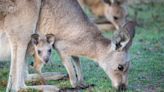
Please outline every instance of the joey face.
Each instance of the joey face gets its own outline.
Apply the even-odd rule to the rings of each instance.
[[[48,62],[50,59],[52,52],[52,46],[47,42],[48,41],[40,40],[36,46],[35,44],[35,51],[39,59],[44,63],[48,63]]]
[[[36,34],[32,36],[32,42],[34,46],[35,52],[36,53],[38,58],[43,62],[41,63],[48,63],[49,59],[50,60],[52,52],[52,46],[54,42],[54,36],[52,35],[45,35],[47,36],[42,38],[40,37],[38,36],[40,35],[36,35]]]

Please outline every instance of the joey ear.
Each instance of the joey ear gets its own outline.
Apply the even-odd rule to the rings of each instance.
[[[31,40],[34,45],[37,45],[39,41],[39,35],[37,34],[32,34],[31,36]]]
[[[52,34],[46,34],[46,36],[47,42],[51,44],[52,46],[55,40],[55,36]]]

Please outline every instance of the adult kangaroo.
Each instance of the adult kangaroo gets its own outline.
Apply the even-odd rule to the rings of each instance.
[[[131,44],[132,40],[134,33],[133,31],[134,26],[131,23],[126,27],[131,26],[129,31],[133,30],[128,34],[128,39],[123,40],[124,38],[119,42],[122,45],[118,47],[117,44],[112,43],[112,41],[104,37],[103,36],[96,26],[91,22],[89,20],[83,12],[80,7],[77,1],[75,0],[45,0],[45,4],[42,9],[40,28],[40,32],[44,34],[50,34],[50,33],[54,35],[56,40],[55,43],[55,47],[59,54],[65,67],[69,74],[70,80],[71,83],[73,87],[81,86],[85,86],[85,84],[83,81],[83,76],[81,72],[80,65],[79,56],[84,56],[88,57],[98,63],[104,70],[112,81],[113,86],[117,88],[118,89],[125,89],[127,85],[127,79],[128,75],[129,63],[128,54],[129,44]],[[121,51],[116,49],[121,48]],[[74,64],[76,69],[74,69],[73,64]],[[71,61],[73,58],[74,62]],[[126,28],[122,28],[125,29],[126,31]]]
[[[117,51],[115,48],[118,46],[116,44],[112,44],[111,40],[105,38],[94,24],[88,19],[81,9],[77,1],[78,0],[43,0],[44,5],[41,9],[42,12],[40,16],[39,28],[38,30],[43,34],[53,34],[56,40],[55,47],[60,55],[61,59],[69,74],[70,80],[73,87],[81,86],[85,86],[83,80],[83,76],[81,72],[80,66],[80,62],[78,56],[86,56],[92,59],[100,65],[108,75],[112,81],[113,86],[119,89],[124,89],[127,84],[127,76],[129,64],[128,59],[128,48]],[[27,88],[25,84],[25,71],[28,70],[23,68],[27,66],[26,65],[25,60],[27,47],[30,40],[31,35],[35,29],[37,23],[41,1],[42,0],[22,0],[20,1],[16,0],[12,0],[15,5],[15,11],[11,13],[7,13],[3,19],[3,23],[1,31],[5,31],[9,40],[11,48],[11,64],[8,85],[7,89],[14,91],[18,91],[22,88]],[[74,63],[77,72],[76,73],[73,64]],[[72,57],[75,62],[70,61]],[[40,86],[45,88],[48,86]],[[130,43],[128,41],[127,45]],[[121,70],[119,69],[121,65]],[[76,74],[78,75],[76,78]]]

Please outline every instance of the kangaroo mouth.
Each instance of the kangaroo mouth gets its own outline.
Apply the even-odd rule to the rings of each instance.
[[[110,24],[111,26],[112,23],[110,21],[106,20],[104,21],[99,21],[95,23],[98,24]]]
[[[93,21],[97,24],[110,24],[111,26],[112,23],[104,17],[100,17],[96,19]]]

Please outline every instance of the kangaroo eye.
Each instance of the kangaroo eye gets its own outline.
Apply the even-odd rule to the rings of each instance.
[[[119,65],[118,68],[119,71],[123,71],[124,69],[123,65]]]
[[[119,18],[117,16],[113,16],[114,20],[118,20]]]
[[[51,49],[49,49],[48,52],[51,53]]]
[[[38,50],[38,54],[41,54],[41,50]]]

